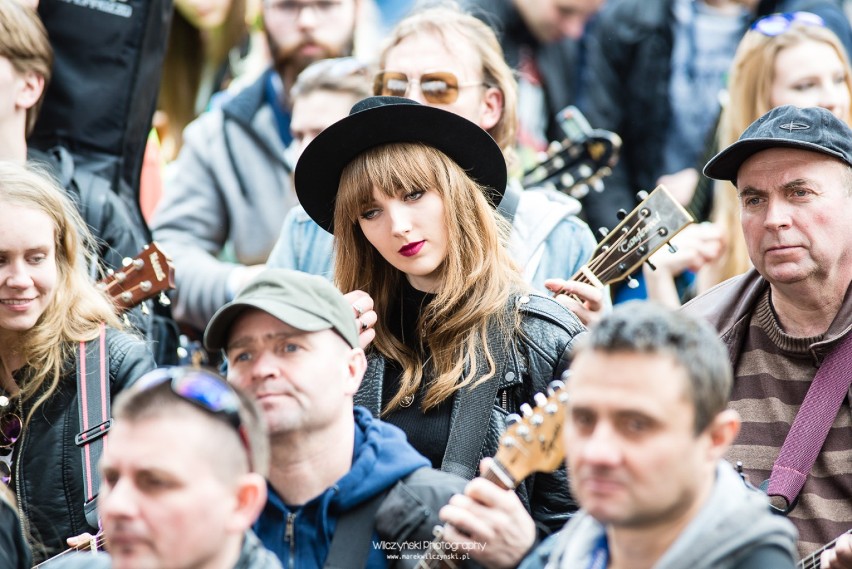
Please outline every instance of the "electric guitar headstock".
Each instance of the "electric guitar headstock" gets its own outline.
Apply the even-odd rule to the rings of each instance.
[[[617,161],[622,143],[621,138],[614,132],[598,129],[592,129],[580,111],[573,107],[569,107],[560,112],[558,119],[567,136],[560,141],[551,143],[548,149],[539,159],[538,163],[524,172],[520,181],[523,187],[548,187],[581,199],[591,190],[603,191],[602,179],[610,174]]]
[[[169,300],[163,293],[168,290],[175,288],[174,277],[174,267],[169,257],[161,250],[155,241],[145,246],[140,254],[133,259],[125,258],[123,264],[123,268],[117,271],[110,270],[105,278],[97,283],[113,300],[119,311],[123,312],[150,298],[160,295],[159,302],[165,305],[169,304]]]
[[[549,387],[547,396],[539,392],[535,396],[535,408],[525,404],[520,408],[524,416],[510,415],[511,423],[501,437],[499,446],[490,470],[482,476],[507,489],[512,489],[531,474],[537,472],[551,472],[557,469],[564,459],[564,450],[561,438],[562,429],[565,421],[568,397],[563,381],[553,381]]]

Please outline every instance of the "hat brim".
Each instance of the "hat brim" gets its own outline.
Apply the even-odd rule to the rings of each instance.
[[[297,329],[307,332],[316,332],[328,329],[332,329],[332,325],[326,320],[315,315],[309,311],[301,309],[290,304],[273,301],[258,300],[233,302],[219,309],[210,320],[204,334],[203,342],[207,350],[214,351],[225,348],[232,325],[236,318],[245,310],[252,308],[261,310]]]
[[[847,161],[841,154],[816,144],[804,141],[767,137],[765,138],[755,138],[737,141],[713,157],[705,166],[703,170],[704,175],[713,179],[729,181],[736,185],[738,172],[743,163],[749,158],[758,152],[772,148],[783,147],[807,150],[835,157],[845,162]]]
[[[492,137],[476,124],[454,113],[418,104],[388,104],[363,110],[352,114],[325,129],[307,146],[297,162],[295,173],[295,187],[300,203],[311,218],[328,232],[333,233],[334,208],[342,171],[356,156],[373,147],[396,142],[419,142],[440,150],[467,172],[470,177],[486,188],[486,197],[495,208],[500,204],[507,181],[507,167],[502,151]]]

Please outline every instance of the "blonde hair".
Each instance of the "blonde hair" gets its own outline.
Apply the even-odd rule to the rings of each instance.
[[[365,237],[358,222],[360,215],[373,202],[373,187],[387,196],[400,196],[418,190],[436,191],[443,199],[449,244],[447,256],[442,265],[442,281],[436,296],[420,316],[417,323],[418,335],[430,352],[434,379],[430,379],[423,406],[425,411],[433,408],[466,386],[475,386],[496,374],[496,365],[492,354],[507,348],[519,327],[518,313],[505,310],[512,294],[526,291],[527,287],[504,247],[509,226],[488,203],[483,188],[466,175],[464,170],[439,150],[420,143],[394,143],[373,148],[356,157],[342,172],[334,217],[335,251],[335,282],[341,290],[363,289],[373,297],[378,318],[373,348],[386,357],[401,364],[403,370],[399,389],[387,406],[385,413],[398,407],[405,396],[413,396],[424,378],[421,352],[406,344],[392,332],[388,315],[399,301],[405,275],[386,261]],[[488,345],[488,331],[495,325],[507,345]],[[476,367],[483,357],[490,371],[482,377],[475,377]]]
[[[15,0],[2,0],[0,4],[0,56],[7,58],[18,75],[33,73],[44,79],[44,87],[38,101],[28,109],[26,115],[26,135],[30,134],[34,127],[47,90],[47,86],[51,78],[53,59],[53,51],[45,28],[35,10]]]
[[[507,64],[501,47],[492,29],[476,17],[460,11],[453,3],[424,9],[414,13],[400,21],[387,37],[379,58],[380,67],[384,69],[388,53],[394,47],[409,37],[421,34],[433,34],[439,37],[448,51],[453,52],[459,37],[479,56],[482,68],[483,80],[489,87],[494,87],[501,91],[503,98],[503,107],[500,120],[488,131],[508,157],[515,143],[518,124],[518,113],[517,84],[511,68]]]
[[[53,221],[57,280],[54,294],[45,310],[31,329],[22,333],[15,348],[29,370],[20,387],[22,401],[34,400],[25,422],[29,421],[38,407],[51,397],[57,389],[68,361],[74,361],[77,343],[98,337],[100,322],[116,328],[123,327],[114,306],[107,296],[93,284],[87,272],[85,259],[95,257],[94,239],[70,199],[49,175],[32,167],[8,162],[0,162],[0,204],[10,204],[42,212]],[[0,351],[0,364],[10,372],[5,353]],[[11,346],[0,346],[0,350],[9,350]]]
[[[852,72],[845,49],[837,37],[830,29],[820,26],[794,23],[784,32],[775,36],[767,36],[757,31],[749,31],[740,42],[734,57],[729,78],[729,102],[722,111],[718,132],[718,148],[725,148],[736,141],[748,126],[771,109],[771,91],[775,76],[775,60],[782,50],[804,43],[813,42],[826,44],[833,48],[845,69],[845,85],[852,95]],[[730,182],[716,181],[714,189],[713,221],[721,226],[726,239],[725,248],[721,257],[712,266],[712,270],[702,278],[706,284],[702,289],[747,271],[751,267],[744,237],[740,228],[739,207],[736,188]]]

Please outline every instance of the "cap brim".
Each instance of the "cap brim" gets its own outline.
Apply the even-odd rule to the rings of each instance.
[[[794,148],[813,151],[835,157],[845,162],[847,161],[840,153],[834,152],[824,147],[810,142],[768,137],[766,138],[755,138],[737,141],[713,157],[705,166],[703,170],[704,175],[713,179],[729,181],[736,185],[738,171],[743,163],[753,155],[763,150],[779,147]]]
[[[262,300],[251,300],[231,303],[219,309],[210,320],[204,334],[203,342],[207,350],[214,351],[225,348],[233,322],[244,310],[252,308],[264,311],[285,323],[293,327],[306,332],[315,332],[333,328],[332,325],[326,320],[315,315],[309,311],[284,303]]]
[[[295,171],[295,187],[300,203],[311,218],[328,232],[333,232],[334,207],[342,169],[357,156],[372,147],[395,142],[420,142],[442,151],[463,168],[469,176],[487,188],[487,197],[495,208],[500,204],[507,181],[507,168],[501,149],[490,135],[474,123],[454,113],[418,104],[391,104],[370,108],[350,115],[325,129],[307,146],[298,161]]]

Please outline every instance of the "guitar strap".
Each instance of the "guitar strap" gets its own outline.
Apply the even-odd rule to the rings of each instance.
[[[81,448],[82,460],[83,485],[85,497],[84,510],[87,522],[93,528],[99,528],[96,499],[99,491],[100,479],[97,464],[102,454],[106,440],[106,435],[112,424],[110,413],[110,388],[108,378],[108,355],[106,347],[105,325],[101,322],[98,339],[86,342],[80,342],[77,363],[78,406],[80,421],[80,431],[75,438],[75,444]]]
[[[375,515],[391,488],[389,488],[354,508],[344,513],[339,517],[330,546],[330,551],[322,569],[364,569],[371,550],[375,525]]]
[[[811,383],[804,400],[787,435],[774,465],[769,479],[762,487],[768,483],[768,487],[764,488],[769,496],[780,496],[786,500],[786,506],[780,513],[788,514],[794,508],[799,494],[845,398],[852,384],[852,332],[847,332],[845,336],[823,361]]]

